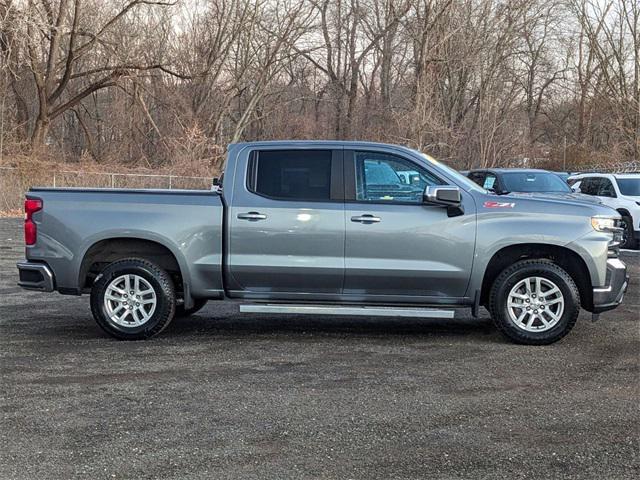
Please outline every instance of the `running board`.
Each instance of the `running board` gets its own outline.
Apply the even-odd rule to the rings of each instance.
[[[404,317],[431,318],[439,318],[450,319],[454,318],[455,313],[453,310],[401,307],[356,306],[316,305],[294,304],[242,304],[240,307],[240,313],[257,313],[290,314],[329,315],[356,316]]]

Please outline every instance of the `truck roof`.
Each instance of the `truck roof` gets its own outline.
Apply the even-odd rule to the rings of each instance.
[[[381,147],[411,151],[419,151],[409,147],[393,144],[377,142],[367,141],[337,140],[268,140],[264,141],[239,142],[228,145],[231,147],[258,146],[273,146],[294,147],[315,146],[328,148],[329,147],[358,148],[373,147]]]
[[[400,146],[398,145],[379,142],[350,140],[339,140],[323,139],[317,140],[311,139],[307,140],[293,139],[283,139],[279,140],[262,140],[233,143],[229,145],[243,145],[266,144],[363,144],[387,146]]]
[[[488,171],[500,173],[509,173],[513,172],[518,173],[557,173],[555,172],[550,172],[549,170],[530,168],[494,168],[488,167],[490,168],[479,168],[470,170],[470,172],[483,171]]]

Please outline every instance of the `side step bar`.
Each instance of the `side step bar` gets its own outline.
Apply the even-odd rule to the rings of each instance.
[[[451,310],[423,308],[400,307],[356,306],[324,305],[288,304],[242,304],[240,307],[240,313],[257,313],[290,314],[329,315],[354,316],[410,317],[427,318],[437,318],[450,319],[454,318],[455,312]]]

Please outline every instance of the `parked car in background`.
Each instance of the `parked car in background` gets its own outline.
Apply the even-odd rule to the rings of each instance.
[[[490,169],[479,169],[469,171],[467,175],[469,179],[486,189],[500,195],[511,193],[541,193],[572,197],[572,191],[568,184],[557,174],[546,170],[536,169],[529,169],[494,168]]]
[[[604,204],[613,208],[619,212],[622,217],[621,227],[624,228],[622,244],[622,248],[636,248],[640,240],[640,173],[615,174],[599,173],[585,173],[570,177],[568,181],[573,191],[582,194],[596,197]]]

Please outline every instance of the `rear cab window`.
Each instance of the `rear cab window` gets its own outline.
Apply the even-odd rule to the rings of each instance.
[[[308,201],[324,201],[341,200],[342,166],[333,150],[300,150],[259,150],[251,152],[247,176],[247,187],[250,192],[271,199],[293,201],[297,200]]]

